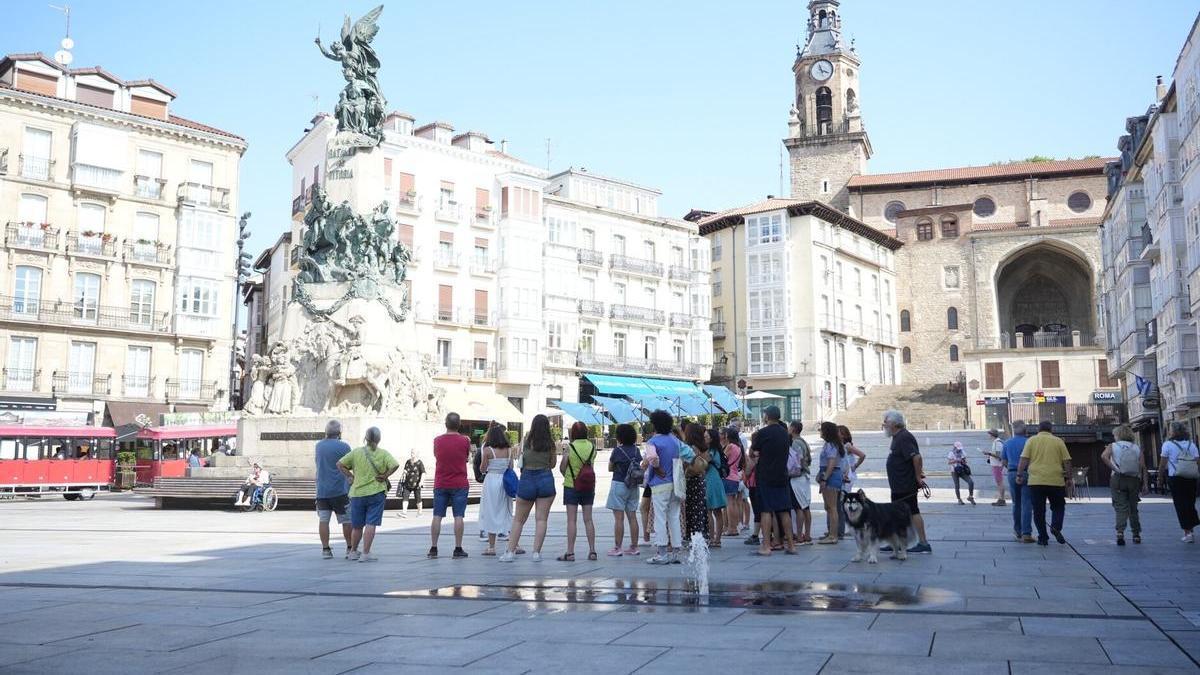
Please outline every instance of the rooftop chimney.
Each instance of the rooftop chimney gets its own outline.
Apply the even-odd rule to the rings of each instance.
[[[1160,75],[1156,77],[1156,101],[1162,101],[1165,97],[1167,92],[1167,88],[1163,81],[1163,77]]]
[[[507,154],[508,145],[508,141],[505,139],[501,139],[500,144],[500,152],[506,154]]]

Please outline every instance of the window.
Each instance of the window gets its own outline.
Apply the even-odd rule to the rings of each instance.
[[[722,292],[722,282],[718,280],[712,283],[712,292],[713,296],[720,296]]]
[[[838,409],[844,410],[847,406],[847,387],[844,383],[838,385]]]
[[[614,350],[616,356],[624,357],[626,354],[626,334],[622,332],[616,332],[614,335]]]
[[[213,280],[197,278],[182,278],[179,283],[179,291],[180,289],[178,312],[185,314],[214,317],[218,314],[218,300],[219,286],[217,281]]]
[[[590,277],[582,277],[580,280],[580,296],[582,299],[593,300],[595,299],[595,279]]]
[[[941,217],[941,236],[944,238],[957,238],[959,235],[959,230],[957,218],[950,215]]]
[[[786,311],[784,295],[784,289],[780,288],[753,290],[748,292],[748,321],[750,329],[756,329],[780,327],[784,324]]]
[[[626,300],[627,296],[626,291],[626,285],[622,283],[613,283],[613,290],[614,300],[616,304],[626,304]]]
[[[884,291],[884,295],[883,299],[885,304],[890,304],[891,300],[891,287],[890,280],[884,278],[883,285]]]
[[[902,350],[902,363],[906,364],[911,363],[911,349],[908,347],[904,347]]]
[[[746,220],[747,228],[748,244],[752,246],[757,245],[763,245],[782,241],[782,219],[779,214],[767,216],[751,217]]]
[[[476,341],[473,346],[473,369],[477,374],[481,374],[485,372],[487,368],[487,362],[488,346],[486,342]]]
[[[647,360],[652,361],[657,359],[657,338],[653,336],[646,336],[644,342],[644,358]]]
[[[846,375],[846,362],[845,343],[837,343],[838,369],[837,374],[844,378]]]
[[[786,365],[786,337],[782,335],[772,335],[770,336],[755,336],[750,338],[750,361],[749,368],[751,374],[761,374],[784,373]]]
[[[900,213],[907,209],[902,201],[892,201],[887,203],[883,213],[885,220],[894,225],[898,218]]]
[[[996,210],[996,204],[990,197],[982,196],[975,200],[972,210],[975,216],[981,218],[988,218],[995,214]]]
[[[839,261],[835,263],[835,288],[840,290],[843,286],[844,281],[843,272],[843,263]]]
[[[1004,390],[1003,362],[994,362],[992,363],[985,363],[985,381],[984,388],[988,390]]]
[[[138,260],[153,262],[157,261],[157,243],[159,235],[159,216],[153,213],[139,212],[135,214],[133,226],[133,241],[130,245],[132,257]]]
[[[455,190],[453,182],[445,181],[441,181],[439,193],[439,209],[444,210],[448,210],[457,205],[455,198]]]
[[[81,84],[76,84],[76,101],[95,106],[107,108],[113,108],[114,104],[115,93],[113,90]]]
[[[916,228],[917,241],[925,241],[932,240],[934,237],[932,220],[924,219],[917,223]]]
[[[446,339],[438,339],[436,343],[436,347],[437,365],[443,369],[449,369],[451,362],[451,341]]]
[[[911,332],[911,325],[910,314],[908,310],[902,310],[900,314],[900,328],[901,332]]]
[[[871,277],[872,299],[877,300],[880,298],[880,288],[878,276],[873,274],[872,273]]]
[[[1041,381],[1041,387],[1055,389],[1060,387],[1059,361],[1040,361]]]
[[[197,248],[215,251],[221,248],[219,240],[221,226],[226,218],[214,213],[183,208],[180,212],[179,225],[179,246],[184,247]]]
[[[565,327],[563,323],[556,321],[551,321],[547,323],[547,349],[561,349],[563,344],[563,339],[565,331]]]
[[[615,255],[626,255],[626,238],[622,235],[613,235],[613,251]]]
[[[178,397],[185,399],[199,399],[201,395],[203,372],[204,351],[195,349],[185,349],[180,352],[178,366],[179,380]]]
[[[862,275],[861,270],[856,268],[853,270],[854,274],[855,291],[857,295],[862,296]]]
[[[684,266],[684,252],[682,247],[674,246],[671,249],[671,264],[681,267]],[[653,250],[653,242],[647,242],[651,248],[651,253]],[[694,250],[692,254],[696,254]]]
[[[721,260],[722,254],[722,244],[719,238],[719,233],[713,240],[711,244],[711,261],[715,263]]]
[[[24,139],[20,161],[20,176],[27,178],[46,181],[51,179],[51,145],[52,135],[50,131],[25,127],[24,134]]]
[[[136,279],[131,282],[130,323],[135,326],[151,327],[153,322],[155,283],[148,280]]]
[[[588,354],[594,353],[595,335],[595,330],[590,328],[583,328],[581,332],[579,344],[579,351]]]
[[[9,346],[4,384],[5,388],[10,391],[33,391],[37,345],[37,339],[28,337],[11,337]]]
[[[657,309],[657,297],[656,290],[652,287],[644,287],[644,295],[646,303],[646,307],[653,309]]]
[[[38,226],[47,222],[47,207],[48,201],[45,196],[33,194],[21,194],[18,210],[18,220],[23,224],[31,228],[30,233],[22,236],[22,241],[30,240],[26,244],[40,247],[44,235]]]
[[[582,249],[589,250],[595,250],[595,234],[594,230],[584,228],[581,232],[581,239],[580,244]]]
[[[865,351],[862,347],[858,347],[857,351],[859,370],[859,377],[860,381],[866,381],[866,368]]]
[[[74,305],[74,316],[76,320],[92,323],[97,322],[100,292],[101,278],[98,274],[79,273],[75,276],[73,297]]]
[[[128,397],[149,397],[149,381],[151,353],[151,348],[143,346],[130,346],[127,350],[127,355],[124,376],[124,389],[123,394]]]
[[[959,362],[959,349],[957,345],[950,345],[949,350],[949,358],[951,362]]]
[[[818,135],[824,135],[832,133],[833,117],[832,93],[829,87],[822,86],[815,92],[815,96],[817,119],[817,131]]]
[[[1107,359],[1099,359],[1097,363],[1098,365],[1098,386],[1102,388],[1119,387],[1121,382],[1118,379],[1109,377],[1109,372]]]
[[[440,321],[451,321],[453,314],[453,286],[444,284],[438,285],[438,302],[437,319]]]
[[[77,342],[70,342],[67,384],[68,393],[88,395],[92,394],[95,363],[96,342]]]
[[[833,375],[832,342],[828,339],[823,340],[824,345],[825,363],[824,363],[826,375]]]
[[[672,353],[675,364],[683,364],[685,359],[685,352],[684,341],[680,340],[673,340],[672,347]]]
[[[958,330],[958,313],[956,307],[951,307],[947,309],[947,328],[950,330]]]
[[[100,255],[103,250],[103,235],[105,228],[106,209],[103,205],[90,203],[83,203],[79,205],[76,237],[73,243],[77,251],[94,255]]]
[[[1076,191],[1068,197],[1067,205],[1074,213],[1083,213],[1090,209],[1092,205],[1092,199],[1085,191]]]
[[[656,244],[652,241],[646,240],[644,244],[645,259],[652,261],[656,261]],[[680,262],[675,264],[682,264],[682,252],[680,249]]]
[[[758,284],[779,283],[783,282],[783,254],[780,250],[767,253],[752,254],[747,257],[748,284]]]
[[[26,266],[17,266],[15,272],[14,295],[12,303],[12,310],[14,314],[31,316],[35,316],[39,313],[42,272],[41,268]]]

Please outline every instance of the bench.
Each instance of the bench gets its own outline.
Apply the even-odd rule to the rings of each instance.
[[[189,503],[217,501],[232,505],[233,496],[244,483],[244,479],[232,478],[175,478],[157,477],[150,489],[138,489],[136,493],[154,497],[159,508],[174,506],[184,506]],[[272,485],[281,502],[313,501],[315,497],[315,479],[293,478],[272,478]],[[422,501],[426,507],[432,507],[433,491],[433,478],[425,478],[422,482]],[[470,480],[468,501],[477,503],[481,497],[483,485]],[[398,507],[401,501],[395,496],[395,483],[387,500]]]

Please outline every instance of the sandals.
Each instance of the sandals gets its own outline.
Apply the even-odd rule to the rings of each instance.
[[[495,550],[490,548],[484,550],[481,555],[484,556],[495,556],[496,554]]]
[[[587,559],[590,561],[595,561],[599,558],[597,558],[597,553],[594,551],[590,552],[589,553]]]
[[[575,562],[575,555],[572,553],[566,553],[557,557],[556,560],[560,562]]]

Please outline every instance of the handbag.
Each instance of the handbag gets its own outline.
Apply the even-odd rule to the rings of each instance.
[[[1175,463],[1175,477],[1195,480],[1200,478],[1200,467],[1197,456],[1187,456],[1183,455],[1185,448],[1175,441],[1170,441],[1176,446],[1179,451]]]
[[[381,473],[381,472],[371,456],[369,449],[363,448],[365,457],[371,465],[377,476]],[[385,494],[391,491],[392,485],[390,478],[384,478],[385,486]]]
[[[510,498],[516,497],[518,489],[519,480],[516,473],[510,464],[503,474],[503,485],[506,495]]]
[[[681,457],[677,456],[672,460],[672,470],[673,492],[676,497],[681,500],[686,497],[686,481],[684,465]]]
[[[689,477],[703,476],[706,472],[710,462],[709,460],[702,457],[698,452],[694,459],[687,465],[686,474]]]
[[[967,477],[971,476],[971,470],[969,466],[965,463],[961,463],[954,466],[954,473],[960,477]]]
[[[594,470],[591,463],[595,459],[596,451],[593,445],[593,452],[586,461],[582,456],[578,454],[576,445],[572,442],[571,450],[581,461],[581,466],[578,472],[573,474],[573,488],[576,492],[587,493],[595,492],[596,482],[596,478]],[[571,466],[568,458],[568,467]]]

